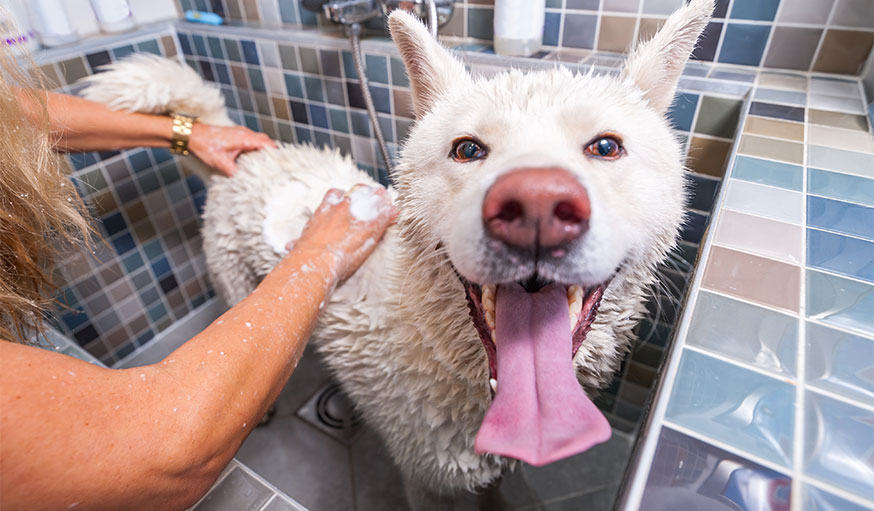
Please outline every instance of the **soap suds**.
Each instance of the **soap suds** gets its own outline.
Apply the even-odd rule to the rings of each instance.
[[[383,200],[380,196],[376,194],[374,188],[361,186],[353,189],[348,196],[350,200],[350,212],[355,219],[365,222],[373,220],[379,216],[381,210],[380,206]]]

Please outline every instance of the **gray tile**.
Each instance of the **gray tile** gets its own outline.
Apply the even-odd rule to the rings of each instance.
[[[578,511],[585,510],[587,511],[606,510],[612,509],[618,492],[618,486],[609,486],[611,487],[601,489],[567,498],[550,502],[543,506],[544,511]]]
[[[269,488],[240,468],[235,468],[195,507],[195,511],[257,511],[274,494]]]
[[[870,0],[839,0],[830,24],[834,25],[849,26],[869,29],[874,29],[874,3]]]
[[[260,511],[307,511],[286,501],[282,497],[277,496],[264,507]]]
[[[254,430],[238,451],[237,458],[284,493],[291,496],[306,508],[314,510],[338,510],[353,509],[352,481],[350,475],[348,449],[304,422],[294,417],[275,417],[268,425]]]
[[[366,426],[350,448],[353,478],[355,485],[355,501],[356,509],[365,510],[377,510],[408,511],[403,485],[399,484],[401,477],[399,470],[394,464],[382,439],[371,429]]]
[[[631,452],[631,441],[628,436],[614,431],[613,435],[609,441],[593,447],[584,453],[541,467],[523,465],[522,470],[537,499],[542,502],[552,501],[569,495],[580,494],[610,486],[621,480]]]
[[[778,14],[777,22],[792,22],[818,24],[822,25],[829,15],[835,0],[793,0],[791,9],[784,7]]]

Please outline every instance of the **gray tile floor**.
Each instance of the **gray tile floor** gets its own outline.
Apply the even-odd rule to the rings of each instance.
[[[379,436],[366,425],[361,426],[348,443],[327,434],[303,418],[297,411],[332,380],[314,352],[309,348],[277,402],[277,412],[270,423],[255,430],[240,449],[237,458],[265,479],[312,511],[408,511],[400,476]],[[612,508],[624,470],[630,455],[633,438],[615,431],[611,440],[580,455],[540,468],[523,465],[513,472],[505,475],[492,498],[492,509],[525,511],[608,510]],[[454,510],[480,510],[475,494],[456,495]]]

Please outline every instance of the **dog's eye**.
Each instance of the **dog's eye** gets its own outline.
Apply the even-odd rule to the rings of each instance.
[[[619,138],[612,135],[600,135],[588,144],[584,150],[585,154],[599,159],[610,160],[616,160],[624,154],[624,149]]]
[[[487,151],[484,145],[474,139],[468,137],[464,137],[456,140],[453,144],[450,156],[455,161],[464,163],[485,158]]]

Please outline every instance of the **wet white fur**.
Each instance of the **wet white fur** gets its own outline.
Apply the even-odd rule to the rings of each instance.
[[[653,42],[639,49],[620,78],[578,75],[562,68],[526,74],[514,70],[487,80],[471,80],[459,62],[432,40],[420,22],[398,11],[390,19],[391,30],[410,75],[418,119],[403,149],[395,177],[401,217],[359,272],[337,290],[325,308],[313,341],[349,396],[381,434],[421,507],[429,507],[424,496],[461,488],[474,489],[497,479],[510,460],[473,453],[473,440],[490,401],[486,356],[469,318],[463,290],[448,261],[477,283],[514,279],[514,270],[498,260],[483,234],[480,206],[485,191],[499,174],[524,165],[559,165],[572,172],[587,189],[593,206],[590,232],[553,271],[553,277],[568,283],[594,284],[621,267],[608,287],[592,329],[575,359],[579,381],[591,393],[608,384],[628,349],[655,268],[675,242],[683,211],[685,196],[680,148],[664,118],[685,61],[712,12],[713,0],[695,0],[668,20]],[[336,152],[283,144],[278,148],[243,155],[235,178],[214,177],[209,186],[203,234],[210,274],[219,294],[232,305],[247,295],[280,258],[276,240],[299,231],[328,188],[374,182]],[[155,111],[171,110],[168,98],[205,118],[225,119],[224,107],[216,101],[201,101],[211,94],[197,76],[150,58],[92,77],[88,97],[122,108]],[[600,132],[609,130],[622,136],[629,155],[613,163],[584,157],[582,147]],[[480,163],[458,164],[447,158],[453,138],[472,134],[490,146],[490,157]],[[285,217],[266,219],[266,206],[292,182],[309,189],[301,202],[270,210]],[[179,90],[200,101],[188,103]],[[265,224],[272,230],[265,242]],[[136,68],[148,65],[147,74]]]

